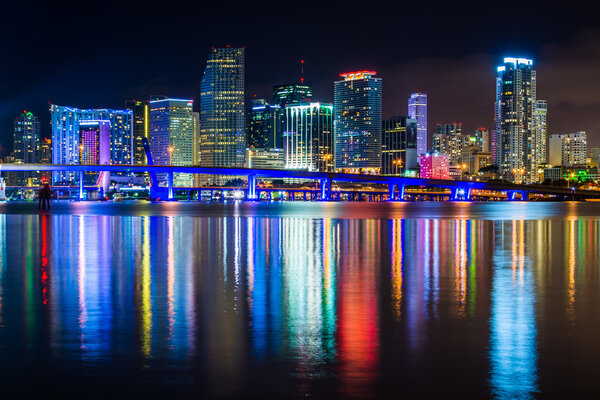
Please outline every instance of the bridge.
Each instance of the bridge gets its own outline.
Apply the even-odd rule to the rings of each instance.
[[[258,198],[258,191],[257,179],[301,179],[319,181],[320,200],[332,200],[332,182],[347,182],[369,184],[378,184],[387,186],[388,200],[402,200],[407,186],[450,189],[450,200],[471,200],[472,190],[505,192],[508,200],[516,200],[518,194],[522,200],[527,200],[531,194],[551,195],[566,199],[600,199],[600,191],[541,185],[528,185],[499,182],[483,182],[417,178],[388,175],[375,175],[309,171],[244,168],[232,168],[185,166],[131,165],[69,165],[47,164],[0,164],[0,177],[3,172],[71,172],[79,174],[79,198],[84,199],[83,177],[86,172],[131,173],[148,173],[151,178],[151,197],[175,200],[175,189],[173,185],[174,173],[247,177],[248,186],[244,191],[246,199],[253,200]],[[167,187],[158,186],[157,174],[165,174],[167,178]]]

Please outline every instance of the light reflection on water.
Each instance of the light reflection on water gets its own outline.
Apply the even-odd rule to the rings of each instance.
[[[432,219],[422,215],[399,219],[351,219],[231,216],[207,217],[0,214],[0,370],[2,383],[30,379],[33,372],[42,382],[50,369],[67,380],[70,375],[125,376],[130,384],[151,396],[180,389],[183,394],[260,397],[271,394],[381,397],[400,390],[427,397],[455,392],[501,398],[533,398],[547,389],[568,391],[548,377],[598,373],[598,367],[585,361],[599,355],[600,349],[585,345],[600,324],[594,308],[600,298],[598,219],[576,219],[577,209],[568,208],[563,219]],[[554,351],[580,354],[567,370]],[[579,389],[593,388],[592,382],[579,382]]]

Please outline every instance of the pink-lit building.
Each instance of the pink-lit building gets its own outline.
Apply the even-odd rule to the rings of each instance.
[[[431,179],[450,179],[449,168],[449,155],[445,154],[436,154],[438,153],[430,154],[429,153],[419,156],[420,174],[420,178]]]
[[[110,164],[110,121],[106,120],[89,120],[85,121],[80,121],[79,132],[79,146],[80,164],[85,165],[99,165]]]

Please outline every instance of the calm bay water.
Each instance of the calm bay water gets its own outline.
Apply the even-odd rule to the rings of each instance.
[[[595,392],[600,358],[600,203],[358,203],[100,204],[57,203],[49,213],[39,214],[32,203],[0,204],[0,384],[6,394],[87,397],[270,397],[461,397],[533,398],[561,395],[575,397]]]

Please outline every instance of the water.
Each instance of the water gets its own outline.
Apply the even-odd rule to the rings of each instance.
[[[38,214],[33,203],[0,203],[0,384],[5,396],[122,397],[170,398],[235,397],[333,398],[338,397],[393,398],[489,397],[517,399],[557,396],[581,397],[596,390],[600,353],[600,271],[600,203],[356,203],[102,204],[62,202],[46,214]]]

